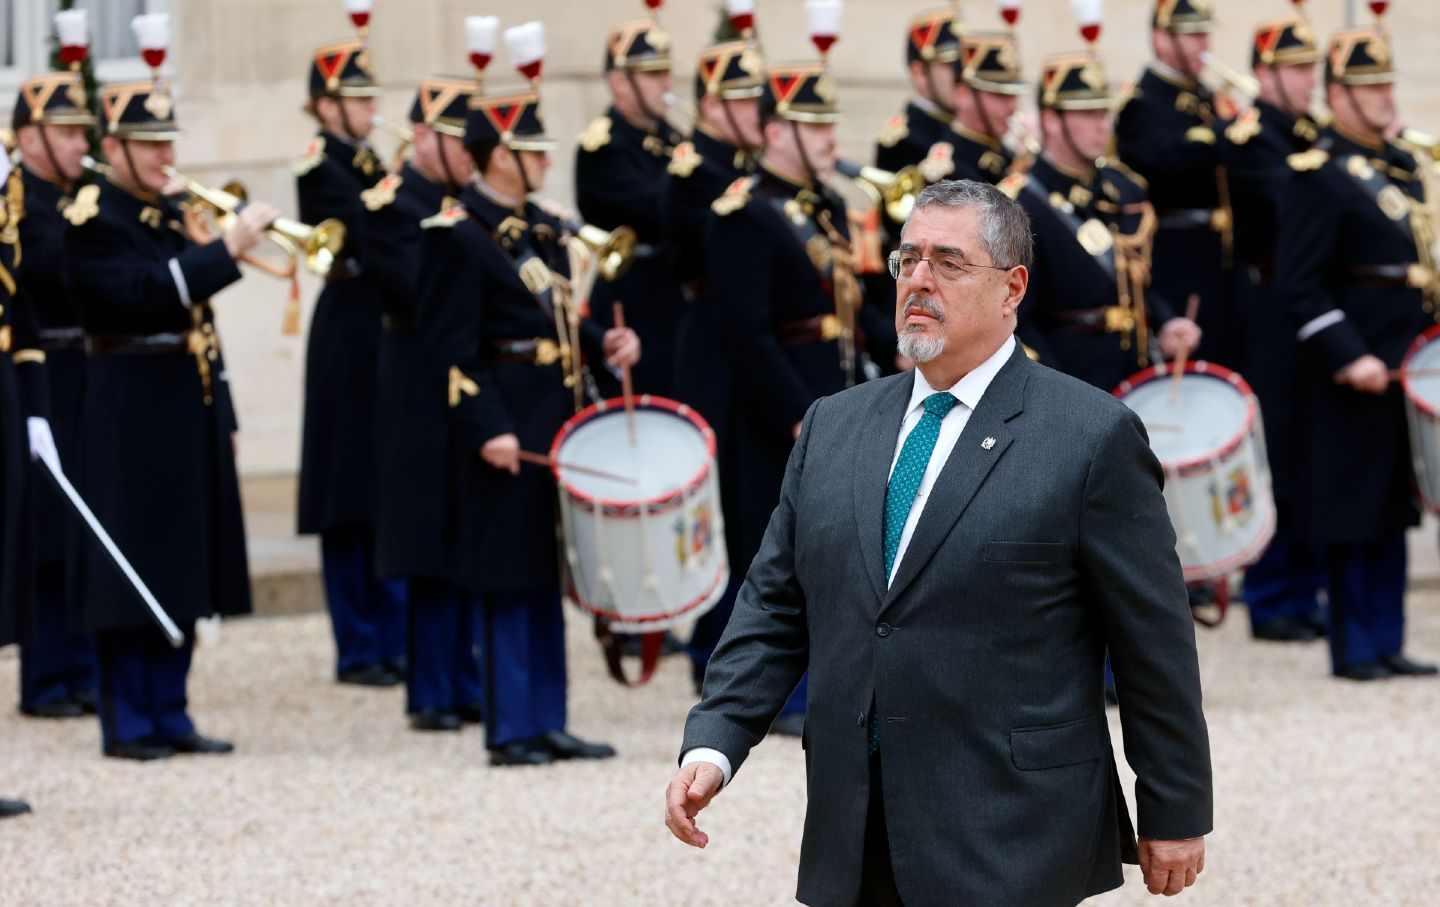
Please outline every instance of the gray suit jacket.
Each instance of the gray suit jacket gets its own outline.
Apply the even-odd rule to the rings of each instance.
[[[914,379],[905,374],[862,385],[813,404],[789,463],[782,496],[687,723],[683,748],[714,747],[738,770],[807,668],[811,676],[805,734],[808,798],[797,898],[811,905],[849,905],[858,897],[870,778],[866,718],[873,702],[881,730],[881,767],[892,861],[906,905],[1069,905],[1122,884],[1121,859],[1134,862],[1135,840],[1116,773],[1105,714],[1102,663],[1108,647],[1118,687],[1127,758],[1136,772],[1139,834],[1169,840],[1205,835],[1212,827],[1211,771],[1191,617],[1162,492],[1163,476],[1138,418],[1119,401],[1079,381],[1033,363],[1017,348],[980,401],[936,483],[892,584],[886,589],[881,543],[887,478]]]

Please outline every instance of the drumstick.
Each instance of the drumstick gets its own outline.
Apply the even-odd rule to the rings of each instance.
[[[1188,359],[1191,351],[1188,345],[1181,348],[1173,367],[1168,403],[1172,406],[1177,402],[1183,377]],[[1194,322],[1198,314],[1200,299],[1199,294],[1193,293],[1188,297],[1185,319]]]
[[[528,451],[520,450],[517,457],[523,462],[554,469],[567,470],[613,481],[637,486],[639,480],[593,468],[560,461],[544,455]]]
[[[1179,433],[1184,431],[1183,426],[1172,424],[1160,424],[1145,422],[1144,427],[1150,432],[1173,433]]]
[[[1417,378],[1440,377],[1440,368],[1418,369],[1400,369],[1390,370],[1389,377],[1391,381],[1398,381],[1407,377],[1412,378]]]
[[[621,367],[622,391],[630,443],[635,446],[637,440],[632,379],[630,366],[626,365]],[[613,315],[614,327],[621,330],[625,328],[623,305],[618,301],[613,304]]]

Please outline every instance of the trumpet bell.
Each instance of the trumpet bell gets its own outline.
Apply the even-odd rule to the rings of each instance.
[[[599,261],[599,273],[608,282],[613,282],[625,273],[633,261],[637,239],[636,231],[625,225],[609,231],[587,224],[574,231],[577,239],[586,246]]]

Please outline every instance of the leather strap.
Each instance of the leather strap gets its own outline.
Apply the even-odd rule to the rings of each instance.
[[[595,636],[600,645],[609,673],[614,680],[623,686],[632,687],[643,686],[653,678],[661,657],[665,635],[663,631],[641,634],[640,675],[632,681],[628,676],[623,663],[623,637],[614,633],[605,619],[597,617],[595,621]]]

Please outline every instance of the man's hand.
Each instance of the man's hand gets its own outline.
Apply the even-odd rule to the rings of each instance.
[[[693,847],[702,848],[708,846],[709,836],[699,830],[694,820],[695,816],[708,805],[724,783],[724,775],[718,766],[705,762],[695,762],[680,769],[669,784],[666,794],[666,826],[677,839]]]
[[[631,328],[613,328],[605,332],[603,346],[607,364],[615,368],[632,367],[640,361],[641,345],[639,337]]]
[[[1205,865],[1203,837],[1181,840],[1163,840],[1141,837],[1139,841],[1139,862],[1147,889],[1152,894],[1176,895],[1194,884]]]
[[[236,215],[230,228],[224,236],[225,245],[232,258],[238,259],[261,242],[265,237],[265,231],[280,215],[279,210],[268,204],[261,202],[249,203]]]
[[[1358,391],[1378,395],[1385,393],[1389,385],[1389,370],[1383,361],[1377,357],[1367,354],[1350,363],[1335,376],[1335,383],[1343,385],[1348,385]]]
[[[60,460],[49,421],[40,417],[30,417],[26,419],[29,444],[29,449],[32,461],[43,461],[56,471],[60,471]]]
[[[518,475],[520,468],[519,452],[520,443],[516,434],[508,433],[490,439],[482,446],[480,454],[484,461],[495,469]]]
[[[1194,321],[1183,317],[1175,317],[1165,322],[1158,335],[1161,351],[1169,359],[1177,359],[1182,349],[1192,353],[1198,346],[1202,337],[1202,330]]]

